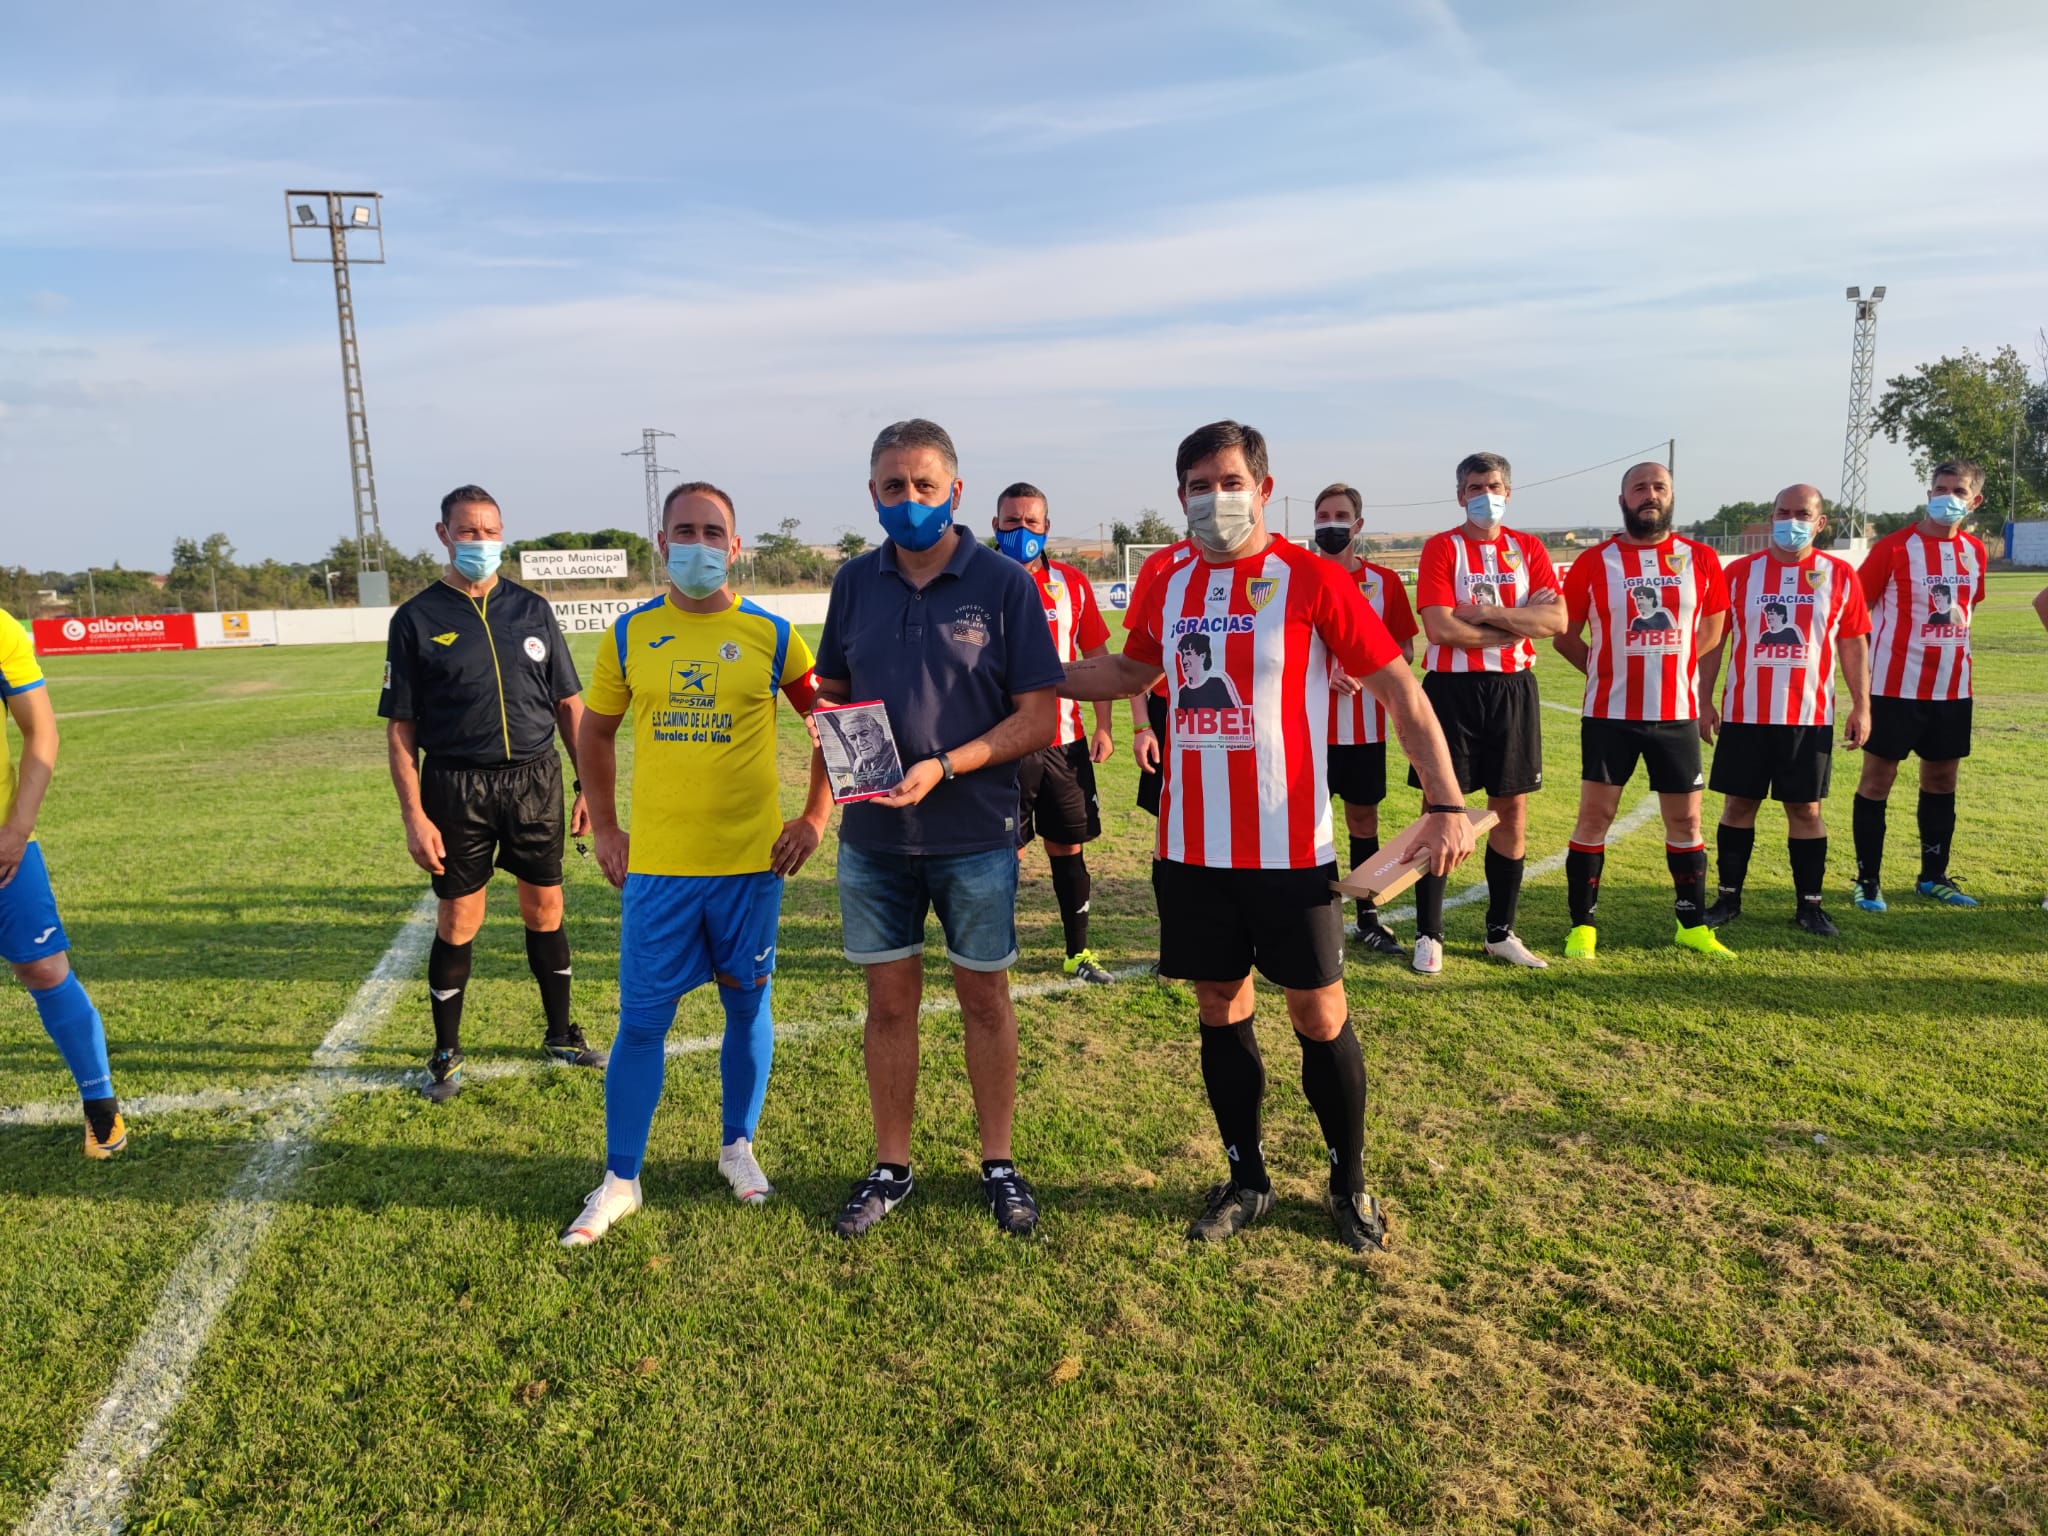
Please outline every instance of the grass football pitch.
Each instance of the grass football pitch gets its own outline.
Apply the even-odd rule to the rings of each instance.
[[[385,963],[397,986],[366,985],[421,901],[385,772],[373,646],[54,661],[64,758],[40,829],[79,969],[104,1013],[134,1142],[113,1164],[85,1163],[72,1085],[18,986],[0,998],[0,1524],[39,1521],[141,1342],[187,1359],[116,1499],[131,1532],[889,1531],[2036,1531],[2048,1526],[2048,1025],[2045,639],[2026,602],[2039,578],[1999,576],[1977,623],[1976,755],[1963,767],[1955,869],[1985,906],[1959,912],[1916,899],[1912,769],[1893,798],[1888,916],[1858,914],[1845,899],[1855,754],[1839,755],[1828,890],[1843,938],[1825,946],[1793,930],[1781,815],[1767,807],[1731,962],[1677,952],[1660,833],[1639,781],[1607,860],[1599,960],[1566,966],[1561,853],[1575,804],[1577,674],[1543,650],[1550,788],[1535,798],[1520,932],[1557,963],[1540,975],[1484,963],[1479,905],[1452,910],[1442,977],[1354,957],[1347,982],[1371,1077],[1367,1173],[1395,1224],[1392,1253],[1353,1257],[1329,1238],[1320,1150],[1277,994],[1260,989],[1275,1215],[1225,1251],[1191,1251],[1182,1231],[1223,1160],[1199,1084],[1192,994],[1145,976],[1102,990],[1060,984],[1058,920],[1039,850],[1024,864],[1019,1157],[1046,1210],[1036,1241],[1001,1237],[982,1206],[957,1014],[926,1017],[913,1199],[864,1242],[841,1244],[827,1221],[870,1155],[856,972],[839,957],[831,839],[787,891],[774,1010],[784,1026],[758,1145],[779,1197],[742,1209],[716,1175],[716,1052],[674,1053],[644,1180],[648,1208],[589,1251],[555,1244],[602,1167],[601,1078],[539,1062],[539,1013],[508,885],[495,886],[467,1009],[470,1086],[438,1109],[400,1082],[431,1044],[416,944]],[[1136,812],[1122,705],[1093,865],[1095,945],[1114,969],[1154,956],[1149,820]],[[617,897],[573,852],[567,890],[578,1019],[608,1041],[616,1004]],[[800,803],[803,733],[783,712],[784,803]],[[708,992],[683,1005],[676,1043],[718,1032]],[[927,999],[951,998],[934,925]],[[361,1046],[314,1055],[340,1020]],[[1418,797],[1396,787],[1386,815],[1403,825]]]

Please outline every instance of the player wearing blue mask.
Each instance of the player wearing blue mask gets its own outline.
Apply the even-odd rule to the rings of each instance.
[[[1088,943],[1092,883],[1082,846],[1102,833],[1094,768],[1112,755],[1111,704],[1098,701],[1093,707],[1095,727],[1092,737],[1085,731],[1080,704],[1063,701],[1053,742],[1019,761],[1019,857],[1035,835],[1043,839],[1062,923],[1066,952],[1064,974],[1098,985],[1113,981]],[[1054,644],[1062,663],[1107,653],[1109,635],[1089,580],[1078,568],[1048,556],[1049,507],[1042,490],[1020,481],[1001,492],[993,525],[999,550],[1025,567],[1036,583]]]
[[[502,513],[488,491],[466,484],[444,497],[436,533],[449,555],[442,578],[398,607],[391,621],[379,714],[386,719],[389,764],[411,857],[430,876],[440,906],[426,973],[436,1039],[425,1096],[442,1103],[460,1090],[460,1029],[475,939],[485,917],[486,887],[495,867],[514,875],[529,967],[539,988],[546,1022],[543,1050],[556,1061],[589,1068],[605,1064],[570,1018],[571,958],[563,916],[564,786],[556,735],[576,763],[575,735],[582,711],[579,680],[553,609],[540,594],[497,575],[503,551]],[[588,810],[577,782],[565,830],[578,837],[588,834]]]

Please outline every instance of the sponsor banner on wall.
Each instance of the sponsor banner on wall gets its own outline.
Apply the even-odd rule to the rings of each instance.
[[[33,627],[34,649],[42,656],[108,654],[127,652],[195,649],[198,643],[192,614],[148,615],[35,619]]]
[[[197,648],[265,646],[278,644],[277,617],[275,611],[240,611],[196,614],[192,616]]]
[[[629,575],[626,553],[622,550],[527,550],[519,555],[521,581],[622,579]]]
[[[568,634],[602,633],[621,615],[649,601],[645,596],[627,599],[575,600],[556,601],[551,604],[561,630]]]

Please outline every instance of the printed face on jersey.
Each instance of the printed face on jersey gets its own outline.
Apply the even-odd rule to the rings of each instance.
[[[1671,611],[1664,606],[1663,595],[1666,587],[1676,588],[1677,582],[1657,577],[1629,577],[1629,592],[1634,612],[1629,622],[1624,645],[1630,653],[1674,653],[1680,648],[1676,621]]]
[[[1959,599],[1955,586],[1945,578],[1930,576],[1925,578],[1927,601],[1927,616],[1921,627],[1922,637],[1931,641],[1955,643],[1968,635],[1967,589]]]
[[[1483,605],[1497,605],[1499,598],[1498,590],[1494,583],[1482,580],[1473,580],[1468,583],[1467,601]]]
[[[1243,750],[1253,747],[1251,709],[1244,707],[1231,680],[1218,669],[1209,633],[1189,632],[1179,635],[1175,651],[1179,672],[1172,722],[1172,742],[1178,748],[1201,750]],[[1202,622],[1182,619],[1180,625]],[[1225,643],[1219,634],[1214,644]]]
[[[678,659],[671,664],[669,686],[669,703],[675,707],[693,709],[715,708],[719,669],[716,662]]]
[[[1795,617],[1795,611],[1811,609],[1814,599],[1809,593],[1771,594],[1756,601],[1750,629],[1756,638],[1751,652],[1756,665],[1771,667],[1806,667],[1812,662],[1811,647],[1805,631]]]

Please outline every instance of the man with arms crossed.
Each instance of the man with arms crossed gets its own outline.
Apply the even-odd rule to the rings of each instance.
[[[1709,547],[1673,533],[1674,493],[1667,466],[1653,462],[1634,465],[1624,475],[1619,499],[1625,531],[1578,555],[1564,581],[1567,627],[1552,643],[1587,678],[1581,729],[1583,768],[1578,818],[1567,851],[1566,874],[1572,926],[1565,947],[1566,958],[1591,959],[1596,954],[1598,888],[1604,862],[1604,841],[1625,787],[1640,760],[1659,799],[1666,836],[1667,864],[1675,886],[1676,945],[1710,955],[1730,954],[1705,921],[1706,856],[1701,833],[1702,771],[1696,657],[1720,644],[1729,600],[1718,559]]]
[[[844,807],[836,879],[846,958],[864,967],[868,1008],[864,1044],[877,1151],[874,1167],[857,1181],[834,1226],[841,1237],[861,1237],[909,1195],[926,912],[937,910],[963,1020],[966,1057],[981,1141],[983,1191],[997,1224],[1011,1235],[1029,1236],[1039,1219],[1035,1198],[1011,1158],[1018,1033],[1007,981],[1014,960],[1019,806],[1015,762],[1053,739],[1061,668],[1035,584],[1016,562],[983,546],[953,519],[963,489],[952,439],[931,421],[913,418],[884,428],[871,449],[869,492],[888,539],[877,549],[844,563],[834,580],[817,665],[820,695],[833,701],[883,701],[906,773],[894,793]]]
[[[1254,1027],[1253,967],[1281,989],[1302,1055],[1302,1084],[1329,1150],[1330,1208],[1339,1239],[1355,1251],[1385,1247],[1386,1220],[1363,1180],[1365,1068],[1343,989],[1344,943],[1326,759],[1332,661],[1382,702],[1425,786],[1425,850],[1439,873],[1469,856],[1474,840],[1440,732],[1399,649],[1346,573],[1269,532],[1262,517],[1273,487],[1263,435],[1232,420],[1203,427],[1182,442],[1175,460],[1179,492],[1199,555],[1151,586],[1123,652],[1070,665],[1063,695],[1091,699],[1136,695],[1174,669],[1154,883],[1161,921],[1161,974],[1194,982],[1199,1014],[1203,1079],[1230,1165],[1229,1179],[1211,1189],[1188,1235],[1196,1241],[1226,1241],[1269,1212],[1274,1202],[1260,1140],[1265,1071]],[[1204,638],[1235,705],[1188,704],[1190,677],[1175,654],[1191,635]]]
[[[1078,703],[1060,703],[1054,743],[1018,760],[1020,802],[1019,855],[1035,834],[1043,837],[1065,940],[1064,974],[1098,985],[1113,981],[1087,942],[1092,886],[1082,845],[1099,837],[1101,829],[1094,768],[1113,753],[1109,704],[1096,703],[1094,736],[1087,735]],[[1043,491],[1020,481],[1000,493],[994,525],[999,549],[1028,569],[1039,592],[1056,651],[1062,663],[1105,653],[1109,636],[1088,577],[1072,565],[1052,560],[1045,550],[1050,511]]]
[[[1512,490],[1512,469],[1504,456],[1481,452],[1460,460],[1454,475],[1465,522],[1426,541],[1419,558],[1416,599],[1427,644],[1423,687],[1445,736],[1462,791],[1485,790],[1498,822],[1489,832],[1484,864],[1488,894],[1485,953],[1505,963],[1539,969],[1548,967],[1513,931],[1525,869],[1528,796],[1542,785],[1541,701],[1533,671],[1536,640],[1561,634],[1567,618],[1555,571],[1540,538],[1504,525]],[[1416,886],[1417,936],[1412,968],[1434,975],[1441,971],[1445,881],[1430,874]]]
[[[666,498],[659,540],[670,576],[666,594],[621,616],[600,646],[580,743],[599,864],[607,879],[624,892],[620,936],[620,1022],[606,1074],[606,1171],[561,1240],[565,1247],[587,1246],[642,1204],[639,1175],[664,1080],[665,1044],[682,996],[715,979],[726,1022],[721,1052],[722,1126],[718,1169],[742,1203],[761,1204],[774,1192],[752,1149],[773,1058],[771,992],[783,881],[806,863],[829,820],[831,800],[822,775],[813,773],[803,813],[785,823],[780,814],[776,754],[776,694],[806,714],[816,697],[811,652],[789,622],[733,595],[727,582],[728,561],[741,548],[731,498],[701,480],[677,486]],[[621,827],[616,808],[616,736],[627,709],[635,716],[632,834]]]
[[[594,1067],[605,1063],[570,1019],[571,959],[563,918],[563,787],[556,732],[575,765],[580,683],[553,609],[538,593],[496,575],[503,548],[501,511],[486,490],[467,484],[444,496],[436,531],[450,558],[440,580],[400,605],[392,617],[379,715],[387,719],[389,765],[412,859],[430,874],[440,908],[427,973],[436,1042],[425,1096],[437,1103],[452,1098],[460,1088],[460,1022],[472,963],[471,946],[485,916],[485,890],[494,865],[514,874],[530,969],[539,987],[546,1019],[545,1052],[566,1064]],[[579,783],[568,830],[586,835],[588,816]]]
[[[1788,823],[1788,848],[1796,895],[1795,924],[1818,937],[1839,935],[1822,907],[1828,840],[1822,813],[1831,780],[1835,657],[1852,696],[1844,733],[1845,746],[1859,747],[1869,732],[1868,651],[1869,618],[1853,566],[1814,547],[1827,522],[1819,489],[1802,483],[1779,492],[1770,525],[1770,548],[1735,560],[1726,570],[1730,619],[1723,641],[1700,655],[1701,739],[1716,746],[1709,787],[1725,797],[1717,834],[1719,892],[1704,921],[1716,929],[1740,915],[1758,808],[1766,794],[1783,802]],[[1718,710],[1711,699],[1725,650],[1729,658],[1725,689]]]
[[[113,1087],[102,1018],[68,962],[68,946],[34,826],[54,772],[59,735],[46,684],[28,634],[12,615],[0,610],[0,695],[23,738],[23,754],[18,768],[0,723],[0,954],[29,993],[45,1029],[74,1077],[85,1115],[84,1156],[104,1161],[124,1150],[128,1138]]]
[[[1925,514],[1919,522],[1878,540],[1865,558],[1858,576],[1871,612],[1871,726],[1853,807],[1852,828],[1857,859],[1855,906],[1870,913],[1886,911],[1880,880],[1886,833],[1887,802],[1901,762],[1911,753],[1920,755],[1918,821],[1922,856],[1916,890],[1923,896],[1958,908],[1978,905],[1949,874],[1960,760],[1970,754],[1973,701],[1971,635],[1974,613],[1985,593],[1986,547],[1962,525],[1983,503],[1983,470],[1974,460],[1954,460],[1936,465]]]
[[[1350,869],[1368,862],[1379,850],[1379,807],[1386,794],[1386,708],[1366,691],[1362,681],[1332,666],[1327,778],[1332,791],[1344,805]],[[1363,597],[1400,649],[1404,661],[1412,663],[1416,624],[1400,574],[1362,558],[1356,551],[1362,529],[1362,495],[1342,482],[1324,488],[1315,501],[1313,537],[1320,552],[1355,581]],[[1405,951],[1384,924],[1371,897],[1358,897],[1355,936],[1369,951],[1398,957]]]

